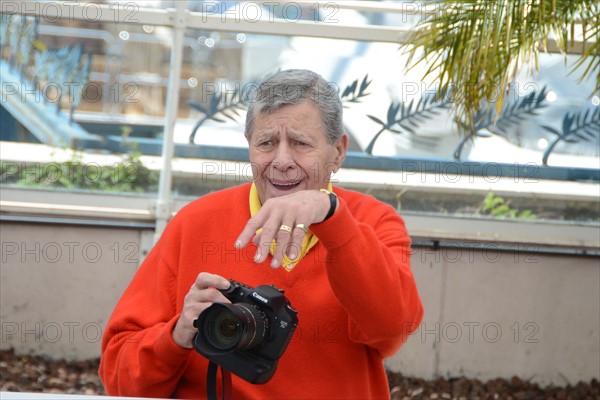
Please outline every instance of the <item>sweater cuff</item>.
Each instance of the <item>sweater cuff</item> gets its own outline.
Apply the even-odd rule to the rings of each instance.
[[[181,347],[175,343],[172,337],[172,332],[176,323],[178,320],[180,315],[178,314],[168,322],[162,329],[154,345],[154,350],[160,359],[167,364],[176,366],[187,360],[192,349],[185,348]]]
[[[328,248],[343,246],[351,240],[355,235],[358,228],[358,224],[350,212],[344,200],[338,196],[339,208],[329,219],[320,223],[311,225],[310,228],[311,232],[316,235],[323,244]]]

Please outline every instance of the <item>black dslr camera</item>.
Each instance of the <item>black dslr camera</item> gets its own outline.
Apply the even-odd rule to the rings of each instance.
[[[297,326],[297,311],[293,309],[282,291],[270,285],[264,285],[252,288],[230,279],[231,287],[221,291],[233,304],[215,303],[203,311],[193,323],[198,330],[192,343],[196,351],[214,363],[249,382],[257,384],[265,383],[271,379],[276,369],[278,361],[287,347]]]

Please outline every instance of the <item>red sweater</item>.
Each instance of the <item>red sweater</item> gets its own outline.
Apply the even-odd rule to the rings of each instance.
[[[392,207],[363,194],[335,188],[341,203],[338,211],[325,222],[309,226],[319,241],[291,272],[269,266],[269,257],[261,266],[254,263],[255,246],[251,244],[243,250],[235,250],[234,242],[250,217],[249,202],[249,184],[207,195],[185,206],[171,222],[138,271],[118,303],[108,324],[102,342],[102,355],[99,374],[109,395],[149,397],[204,398],[208,361],[193,350],[180,348],[172,341],[171,332],[182,309],[184,297],[200,272],[206,271],[253,286],[272,284],[283,290],[298,314],[299,324],[291,343],[282,357],[272,380],[262,385],[253,385],[233,376],[233,399],[384,399],[390,397],[382,358],[393,355],[422,320],[423,310],[409,263],[409,239],[403,222]]]

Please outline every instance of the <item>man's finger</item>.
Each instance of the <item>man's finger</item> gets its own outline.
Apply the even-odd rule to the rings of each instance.
[[[256,233],[256,232],[261,226],[263,222],[261,213],[259,213],[248,221],[243,230],[236,240],[235,245],[236,249],[242,249],[249,243],[252,238]]]
[[[256,245],[258,245],[262,236],[262,232],[261,232],[257,234],[252,238],[252,243]]]
[[[256,253],[254,258],[255,262],[260,264],[265,261],[268,256],[271,244],[276,237],[277,233],[277,227],[274,227],[272,222],[268,222],[263,228],[261,235],[260,241],[258,245],[258,249]]]
[[[276,268],[280,266],[283,260],[283,257],[286,251],[292,235],[293,229],[293,220],[287,218],[280,226],[276,234],[277,245],[272,258],[271,267]]]
[[[221,276],[215,274],[211,274],[207,272],[201,272],[197,277],[195,282],[193,286],[200,290],[212,287],[223,290],[229,288],[230,284],[228,280]]]
[[[287,250],[287,254],[290,260],[294,260],[299,256],[306,231],[301,227],[305,226],[302,224],[297,224],[294,228],[292,237]],[[300,227],[297,225],[303,225]]]

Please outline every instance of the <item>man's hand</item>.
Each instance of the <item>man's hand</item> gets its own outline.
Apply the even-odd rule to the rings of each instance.
[[[272,241],[276,240],[277,246],[271,264],[273,268],[280,266],[285,253],[292,261],[298,257],[306,230],[310,225],[322,222],[330,209],[330,201],[327,194],[316,190],[303,190],[287,195],[268,199],[255,216],[249,220],[235,244],[238,249],[244,248],[254,236],[253,243],[259,246],[254,259],[256,263],[262,263],[267,258]],[[262,232],[254,237],[255,232],[262,227]],[[340,207],[338,202],[336,209]]]
[[[185,297],[182,312],[172,332],[172,336],[175,343],[181,347],[188,348],[193,348],[192,340],[197,330],[193,325],[193,321],[198,318],[199,314],[215,302],[231,303],[218,289],[223,290],[229,288],[230,282],[226,279],[218,275],[202,272],[197,276],[196,280]]]

